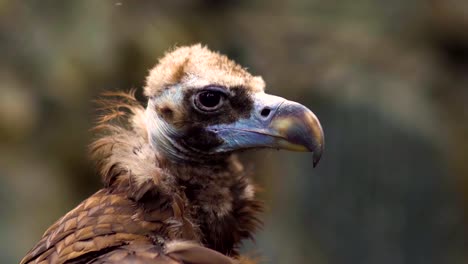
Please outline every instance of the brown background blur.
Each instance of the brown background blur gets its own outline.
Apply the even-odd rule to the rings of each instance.
[[[266,80],[268,92],[301,102],[311,108],[320,118],[326,134],[326,148],[321,164],[312,171],[311,154],[263,151],[252,154],[248,167],[265,190],[261,195],[267,203],[265,226],[256,238],[256,243],[246,243],[245,251],[262,256],[266,263],[467,263],[468,155],[468,1],[464,0],[361,0],[349,1],[325,0],[259,1],[184,0],[140,1],[12,1],[0,0],[0,263],[15,263],[28,251],[50,224],[100,187],[100,181],[87,159],[86,148],[93,135],[89,132],[95,117],[92,100],[105,90],[125,90],[142,87],[145,75],[166,50],[174,46],[201,42],[230,56]]]

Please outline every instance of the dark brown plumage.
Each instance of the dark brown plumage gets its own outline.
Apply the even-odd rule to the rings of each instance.
[[[273,117],[264,118],[267,125],[279,133],[272,136],[243,129],[244,123],[250,124],[257,106],[256,95],[263,94],[264,83],[260,77],[254,77],[232,61],[199,45],[177,49],[166,55],[150,74],[144,91],[150,101],[146,109],[135,99],[132,93],[109,93],[101,102],[104,113],[95,128],[98,138],[91,145],[91,152],[105,186],[59,220],[46,231],[43,237],[20,263],[187,263],[200,264],[239,262],[238,247],[242,239],[251,237],[260,224],[258,214],[261,210],[261,203],[254,198],[254,188],[233,152],[238,149],[257,147],[277,147],[302,150],[306,148],[320,152],[323,147],[323,137],[319,123],[314,116],[294,103],[285,103],[274,98],[266,103],[261,102],[271,108]],[[296,125],[292,134],[289,123],[298,124],[297,118],[310,125],[306,127]],[[304,129],[311,132],[317,140],[303,139]],[[197,107],[198,100],[203,99],[208,106]],[[222,104],[216,109],[208,108],[212,102]],[[226,126],[233,126],[232,131],[237,131],[234,137]],[[290,120],[291,115],[301,115]],[[256,142],[264,140],[262,144]]]

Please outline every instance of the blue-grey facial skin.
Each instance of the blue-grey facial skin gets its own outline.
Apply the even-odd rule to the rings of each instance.
[[[215,150],[217,151],[225,152],[239,149],[271,146],[274,144],[275,138],[274,132],[269,129],[269,125],[273,116],[280,105],[287,101],[283,98],[263,93],[255,94],[254,104],[254,108],[249,118],[242,119],[230,124],[225,124],[215,125],[207,127],[207,130],[215,133],[225,141],[225,143]],[[262,111],[269,111],[268,115],[265,116],[261,115]]]
[[[199,149],[178,139],[186,137],[185,130],[174,127],[152,109],[162,101],[167,100],[181,103],[183,96],[178,88],[165,93],[159,97],[150,99],[147,108],[147,117],[148,135],[152,146],[173,160],[183,162],[187,161],[200,162],[207,158],[240,150],[255,148],[273,148],[297,151],[309,151],[313,153],[314,166],[319,160],[323,149],[324,141],[322,128],[317,118],[309,109],[302,105],[277,96],[270,95],[263,92],[252,94],[254,105],[249,117],[240,119],[234,122],[207,126],[202,133],[205,138],[209,134],[221,144],[206,150]]]
[[[271,148],[284,149],[296,151],[310,151],[314,153],[313,156],[314,165],[316,165],[320,159],[323,150],[324,142],[323,130],[317,118],[309,109],[302,105],[277,96],[270,95],[263,93],[257,93],[254,100],[255,104],[253,111],[249,118],[242,119],[230,124],[220,124],[207,127],[207,130],[216,134],[225,142],[214,150],[216,152],[228,152],[241,149],[258,148]]]

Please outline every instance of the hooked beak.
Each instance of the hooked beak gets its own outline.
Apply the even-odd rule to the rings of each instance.
[[[224,142],[215,151],[224,152],[252,148],[275,148],[296,151],[306,151],[313,152],[313,165],[316,166],[320,159],[324,148],[324,137],[322,128],[319,121],[313,112],[306,107],[293,101],[289,101],[283,98],[262,93],[257,93],[255,96],[254,108],[249,118],[242,119],[230,124],[221,124],[208,127],[208,129],[219,136]]]

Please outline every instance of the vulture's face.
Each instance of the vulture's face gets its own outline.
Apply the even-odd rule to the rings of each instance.
[[[167,54],[151,72],[144,92],[149,96],[147,111],[148,134],[152,145],[159,152],[176,161],[208,162],[236,151],[255,148],[272,148],[314,152],[314,166],[319,160],[322,152],[324,141],[321,125],[315,115],[303,105],[264,92],[264,83],[261,78],[250,75],[247,71],[225,57],[197,45],[177,49],[171,53]]]

